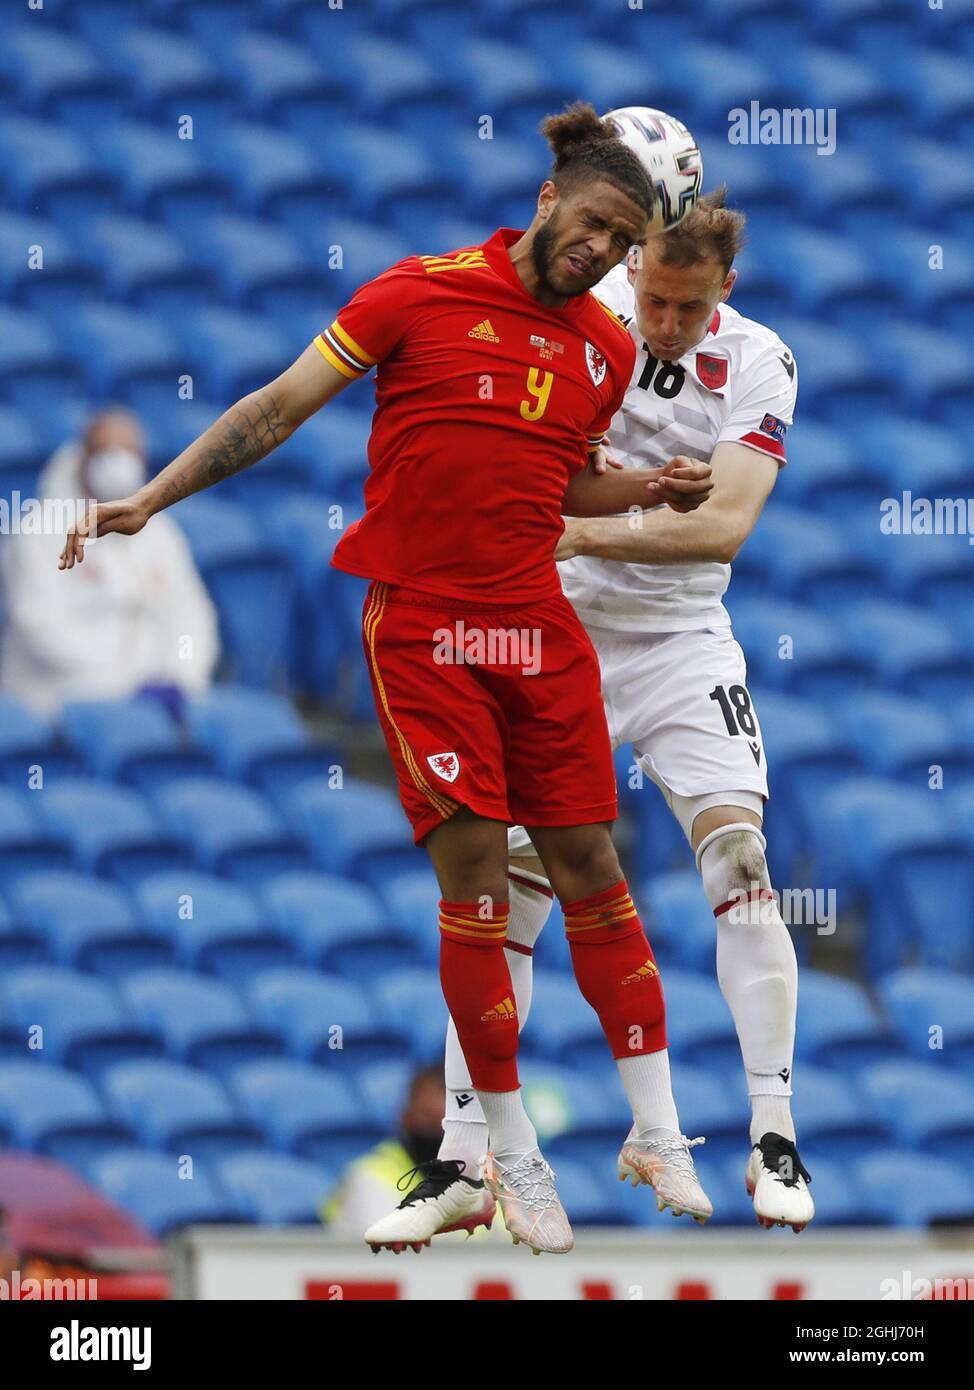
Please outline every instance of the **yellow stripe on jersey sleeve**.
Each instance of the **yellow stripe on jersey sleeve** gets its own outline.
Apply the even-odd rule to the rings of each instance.
[[[341,360],[329,346],[322,334],[318,334],[314,340],[314,344],[326,361],[347,378],[353,380],[359,379],[365,373],[354,369],[347,363]]]

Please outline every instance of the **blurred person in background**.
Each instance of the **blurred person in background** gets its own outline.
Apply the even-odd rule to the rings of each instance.
[[[419,1068],[412,1077],[404,1107],[399,1117],[396,1137],[384,1140],[351,1163],[338,1186],[322,1205],[322,1218],[336,1235],[359,1241],[363,1231],[388,1211],[390,1203],[422,1201],[427,1180],[417,1169],[435,1162],[442,1137],[442,1122],[446,1101],[442,1064],[436,1063]],[[461,1222],[455,1229],[467,1229]]]
[[[100,538],[77,584],[64,585],[55,562],[64,540],[60,533],[13,535],[0,547],[0,575],[6,612],[0,643],[0,688],[42,716],[54,716],[68,700],[124,698],[150,685],[195,695],[209,687],[219,655],[217,616],[180,527],[168,516],[157,516],[134,541],[123,544],[117,535]],[[138,488],[146,479],[146,448],[138,419],[124,409],[108,409],[93,415],[81,440],[65,443],[51,456],[39,479],[41,501],[105,500]]]

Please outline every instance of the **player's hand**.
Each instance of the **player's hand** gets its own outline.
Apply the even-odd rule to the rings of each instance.
[[[589,463],[592,470],[597,476],[605,473],[609,467],[620,470],[625,466],[610,456],[603,443],[589,453]]]
[[[648,471],[653,475],[647,484],[654,501],[665,503],[677,512],[686,513],[694,510],[704,503],[713,489],[712,470],[710,464],[685,456],[676,456],[662,468]]]
[[[85,544],[91,537],[99,537],[114,532],[126,535],[136,534],[144,527],[150,515],[148,507],[133,497],[110,502],[92,503],[84,518],[69,531],[64,548],[59,558],[59,570],[70,569],[77,563],[83,562]]]

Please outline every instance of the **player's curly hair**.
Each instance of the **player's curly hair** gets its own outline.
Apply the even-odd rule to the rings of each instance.
[[[684,268],[713,258],[720,262],[726,274],[745,243],[746,217],[742,212],[726,207],[727,187],[722,184],[709,193],[702,196],[680,224],[652,239],[661,263]]]
[[[539,127],[555,157],[550,176],[561,194],[567,193],[584,181],[600,178],[611,184],[642,208],[648,217],[653,217],[656,195],[651,181],[638,157],[618,138],[612,125],[598,116],[591,104],[578,100],[560,114],[547,116]]]

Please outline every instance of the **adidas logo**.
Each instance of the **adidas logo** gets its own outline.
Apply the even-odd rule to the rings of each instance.
[[[637,970],[623,979],[622,984],[627,985],[645,980],[659,975],[659,970],[655,963],[648,958],[644,965],[640,966]]]
[[[511,1019],[516,1017],[516,1006],[509,996],[491,1008],[481,1016],[481,1021],[499,1021]]]
[[[472,338],[487,342],[500,343],[500,338],[495,332],[489,319],[485,319],[469,331],[468,336]]]

